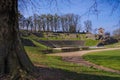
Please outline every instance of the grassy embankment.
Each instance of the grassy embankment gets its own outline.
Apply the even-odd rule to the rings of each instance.
[[[76,64],[62,61],[62,58],[60,57],[47,56],[47,55],[41,53],[41,49],[45,49],[48,48],[38,43],[33,40],[32,39],[33,43],[37,46],[35,47],[31,47],[25,46],[25,51],[26,49],[27,53],[34,64],[38,64],[47,66],[48,67],[56,69],[60,69],[60,70],[64,71],[64,75],[66,75],[66,78],[70,78],[72,80],[82,80],[80,79],[85,80],[120,80],[120,76],[119,75],[107,72],[106,72],[99,70],[91,68],[90,68]],[[67,79],[62,79],[65,80]]]
[[[46,56],[46,55],[41,53],[40,51],[39,53],[39,48],[27,47],[25,47],[25,48],[27,52],[27,53],[34,64],[43,65],[44,65],[50,68],[59,69],[65,72],[63,74],[65,73],[66,77],[71,77],[71,80],[81,80],[79,79],[88,80],[120,80],[120,75],[115,74],[107,72],[106,72],[99,70],[91,68],[90,68],[76,64],[62,61],[62,58],[60,57]]]
[[[51,36],[47,37],[39,37],[35,35],[32,34],[28,37],[26,38],[37,40],[84,40],[85,42],[85,46],[96,46],[99,41],[98,40],[88,39],[85,37],[85,34],[80,34],[77,36],[79,37],[73,38],[69,36],[64,34],[57,36],[49,37]],[[43,35],[46,36],[46,34]]]

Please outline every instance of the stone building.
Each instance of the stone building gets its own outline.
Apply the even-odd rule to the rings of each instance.
[[[104,35],[104,31],[106,31],[102,28],[99,28],[98,31],[99,36],[100,35]]]
[[[103,28],[99,28],[98,31],[98,38],[99,40],[104,38],[105,30]]]

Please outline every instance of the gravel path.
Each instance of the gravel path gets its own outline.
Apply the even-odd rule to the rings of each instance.
[[[49,54],[47,55],[56,56],[69,57],[81,56],[88,53],[93,52],[108,51],[109,50],[116,50],[120,49],[120,48],[107,48],[105,49],[93,50],[88,50],[82,51],[70,52],[65,52],[52,54]]]
[[[83,59],[82,56],[89,53],[94,52],[106,51],[111,50],[116,50],[120,49],[120,48],[108,48],[104,49],[94,50],[82,51],[72,52],[58,53],[54,54],[50,54],[48,55],[55,56],[61,56],[64,61],[76,63],[81,65],[94,68],[105,71],[115,73],[120,74],[120,71],[118,70],[114,70],[110,68],[104,67],[90,62]]]

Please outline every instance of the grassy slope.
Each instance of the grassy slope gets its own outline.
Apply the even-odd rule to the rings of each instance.
[[[86,39],[85,42],[85,46],[96,46],[98,42],[98,40]]]
[[[98,52],[87,54],[83,56],[85,59],[90,61],[99,65],[102,65],[106,67],[112,68],[118,70],[120,70],[120,50],[115,50],[111,51],[108,51]]]
[[[78,35],[82,37],[81,38],[77,37],[79,38],[70,38],[72,39],[68,38],[67,40],[85,40],[85,46],[96,46],[98,42],[98,40],[87,39],[85,38],[85,34],[80,34]],[[36,36],[32,34],[32,36],[31,34],[28,38],[30,39],[39,40],[64,40],[64,38],[62,39],[61,36],[52,37],[44,38],[46,37],[41,38]],[[68,37],[64,35],[62,37],[64,36],[64,37]]]
[[[40,46],[42,45],[38,43],[34,41],[33,41],[36,46],[37,44],[37,47],[31,47],[25,46],[25,51],[26,49],[27,53],[32,61],[32,62],[36,64],[45,65],[51,68],[59,69],[63,70],[66,76],[67,77],[71,77],[72,80],[77,80],[81,79],[86,80],[120,80],[120,76],[116,74],[106,72],[98,70],[92,68],[88,68],[80,65],[67,62],[62,61],[61,57],[46,56],[46,55],[41,53],[41,49],[44,49],[42,48],[46,49],[46,47],[42,46]],[[72,75],[74,76],[71,76]]]
[[[72,73],[67,73],[68,76],[67,77],[71,75],[73,75],[74,75],[74,76],[76,78],[72,80],[79,80],[80,76],[81,77],[82,74],[83,77],[84,80],[113,80],[114,77],[115,79],[116,80],[120,80],[120,76],[119,75],[106,72],[98,70],[92,68],[88,68],[80,65],[67,62],[62,61],[61,57],[46,56],[46,55],[39,52],[39,48],[27,47],[25,47],[26,50],[30,58],[33,62],[33,63],[43,65],[45,65],[51,68],[60,69],[65,70],[63,71],[67,72],[65,71],[77,73],[77,76],[76,74],[75,76],[73,73],[71,74]],[[81,75],[78,75],[79,74],[81,74]],[[103,76],[105,77],[102,77]],[[89,77],[91,78],[88,78]]]

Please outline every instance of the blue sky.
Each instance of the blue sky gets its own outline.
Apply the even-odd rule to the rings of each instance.
[[[106,30],[104,31],[109,31],[109,32],[114,30],[118,27],[113,26],[117,24],[119,19],[120,19],[120,7],[118,7],[118,9],[112,14],[111,15],[112,8],[112,4],[108,3],[108,1],[111,1],[111,3],[115,3],[113,2],[118,0],[97,0],[99,1],[98,8],[99,12],[100,12],[98,16],[93,14],[89,14],[89,17],[88,15],[83,15],[86,12],[87,12],[92,5],[94,0],[71,0],[71,2],[70,3],[64,0],[57,0],[58,2],[57,7],[56,9],[56,5],[54,3],[51,5],[49,5],[49,1],[51,0],[45,0],[48,2],[46,2],[43,0],[43,2],[41,3],[37,0],[36,1],[36,3],[39,3],[39,6],[36,6],[37,8],[39,7],[39,9],[33,8],[33,5],[31,8],[30,5],[26,5],[29,6],[28,10],[25,10],[21,12],[23,13],[25,17],[27,17],[34,14],[34,13],[41,14],[46,14],[51,13],[49,14],[54,14],[56,13],[61,15],[62,14],[72,13],[77,14],[81,16],[82,15],[84,16],[81,17],[81,22],[82,26],[84,26],[83,22],[86,20],[91,20],[92,22],[92,26],[93,24],[92,28],[94,29],[97,28],[102,27]],[[83,29],[84,31],[84,28]]]

